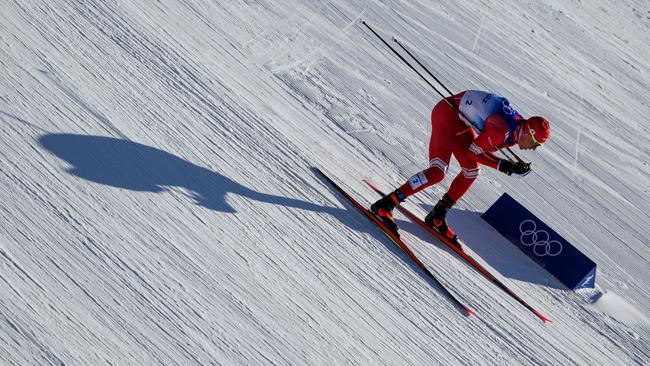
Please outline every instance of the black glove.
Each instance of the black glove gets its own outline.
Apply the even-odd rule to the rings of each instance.
[[[531,170],[531,163],[519,162],[515,162],[508,160],[502,159],[498,166],[498,170],[508,175],[516,174],[520,175],[524,175],[528,174]]]

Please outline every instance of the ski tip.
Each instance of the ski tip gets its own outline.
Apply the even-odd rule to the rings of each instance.
[[[464,310],[467,316],[471,318],[476,318],[476,315],[473,311],[466,307],[464,307]]]
[[[551,324],[552,322],[553,321],[539,313],[537,311],[536,314],[545,324]]]

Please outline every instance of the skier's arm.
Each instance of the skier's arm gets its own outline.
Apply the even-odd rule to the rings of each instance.
[[[476,161],[480,164],[496,169],[498,165],[500,159],[488,152],[485,152],[486,147],[482,146],[482,144],[477,143],[478,138],[470,145],[468,150],[466,154],[471,159]]]
[[[502,160],[492,153],[492,152],[504,143],[508,132],[507,126],[503,118],[497,115],[492,115],[487,118],[483,132],[475,139],[469,147],[466,155],[471,159],[476,161],[481,164],[492,168],[497,169],[500,161]]]
[[[489,151],[485,153],[487,156],[494,160],[498,160],[497,161],[501,159],[492,152],[490,151]],[[496,149],[499,150],[500,150],[501,147],[497,146]]]

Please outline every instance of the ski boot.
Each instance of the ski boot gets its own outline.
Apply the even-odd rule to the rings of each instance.
[[[395,189],[395,191],[382,198],[371,205],[370,210],[376,216],[380,219],[389,230],[399,237],[398,228],[397,224],[396,224],[392,215],[392,212],[396,205],[404,201],[406,197],[404,195],[401,191]]]
[[[453,244],[459,249],[462,250],[461,244],[458,240],[457,236],[451,229],[447,223],[446,218],[447,213],[449,210],[455,203],[446,193],[442,199],[438,202],[429,214],[425,218],[425,223]]]

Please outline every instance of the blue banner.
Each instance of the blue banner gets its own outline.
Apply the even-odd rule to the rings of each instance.
[[[581,288],[595,288],[596,263],[591,260],[505,192],[481,217],[490,224],[500,233],[537,263],[553,275],[570,289],[575,290]]]

